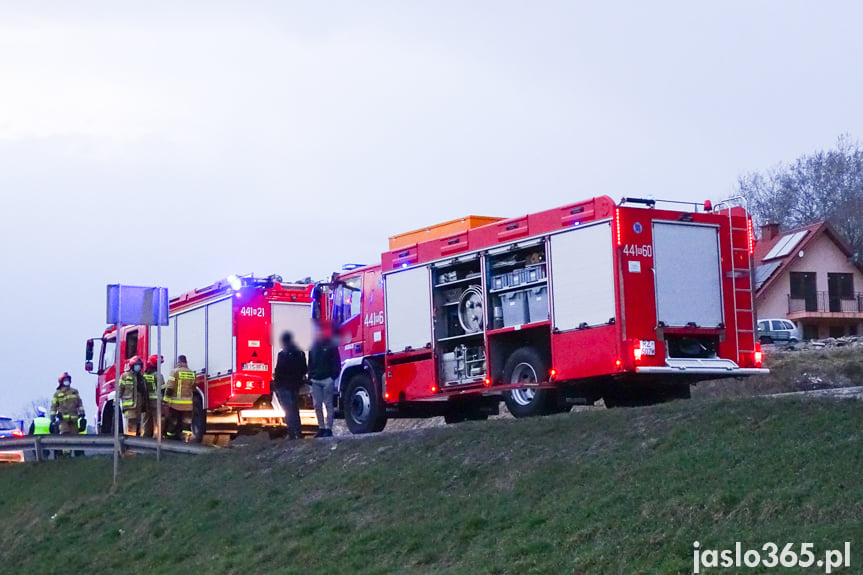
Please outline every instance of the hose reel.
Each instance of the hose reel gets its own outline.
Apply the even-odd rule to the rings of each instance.
[[[461,326],[465,333],[475,333],[483,330],[483,319],[484,315],[483,306],[483,296],[481,287],[477,285],[472,285],[465,290],[461,295],[459,299],[458,310],[458,318]]]

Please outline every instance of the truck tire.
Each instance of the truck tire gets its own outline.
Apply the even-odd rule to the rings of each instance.
[[[103,409],[101,420],[98,433],[101,435],[113,435],[114,406],[113,402],[108,402]],[[121,416],[119,433],[121,436],[124,434],[122,417]]]
[[[363,434],[382,431],[387,423],[387,419],[384,408],[380,400],[377,387],[368,376],[363,373],[358,373],[349,380],[344,392],[343,403],[345,421],[348,428],[352,434]]]
[[[205,440],[206,432],[206,413],[203,407],[203,402],[199,396],[195,394],[193,401],[193,406],[191,424],[192,441],[195,443],[201,443]]]
[[[534,347],[522,347],[513,352],[505,363],[503,373],[503,381],[508,384],[520,383],[534,383],[542,381],[542,374],[546,374],[546,365],[540,353]],[[517,418],[538,416],[550,413],[550,405],[553,393],[549,390],[527,388],[512,390],[505,395],[505,403],[511,414]]]

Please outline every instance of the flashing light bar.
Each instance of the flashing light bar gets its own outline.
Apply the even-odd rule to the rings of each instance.
[[[230,286],[233,291],[239,291],[243,286],[242,278],[234,274],[230,274],[226,279]]]

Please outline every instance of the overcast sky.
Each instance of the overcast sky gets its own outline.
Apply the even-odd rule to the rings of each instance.
[[[33,398],[51,397],[59,373],[69,370],[94,422],[94,377],[83,372],[84,341],[104,330],[106,283],[167,286],[172,294],[207,285],[232,273],[280,274],[287,280],[324,277],[345,262],[374,263],[392,234],[469,214],[515,216],[596,195],[643,195],[682,200],[720,199],[733,191],[738,175],[832,145],[841,132],[863,138],[862,3],[857,1],[576,2],[435,2],[0,2],[0,254],[3,276],[0,286],[0,413],[15,413]]]

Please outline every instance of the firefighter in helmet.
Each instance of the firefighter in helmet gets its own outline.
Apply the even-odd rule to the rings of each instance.
[[[148,395],[146,381],[143,375],[143,362],[138,356],[134,356],[128,360],[125,371],[120,378],[119,384],[121,407],[124,414],[126,434],[137,436],[141,434],[142,414],[148,411]]]
[[[71,376],[65,371],[58,379],[58,386],[52,399],[51,410],[51,419],[55,424],[58,432],[62,435],[77,434],[82,427],[86,429],[86,422],[83,404],[78,391],[71,387]]]
[[[164,379],[157,369],[159,361],[158,355],[152,355],[148,358],[147,363],[143,376],[146,382],[147,388],[147,412],[142,412],[141,419],[141,426],[145,437],[153,437],[154,433],[160,433],[163,427],[161,422],[157,421],[158,409],[158,394],[161,393],[165,386]]]
[[[165,419],[165,435],[179,440],[182,436],[182,431],[190,420],[193,407],[193,401],[196,385],[195,373],[189,369],[185,355],[178,355],[176,366],[169,377],[165,388],[164,401],[167,406],[167,413]]]
[[[78,434],[81,429],[86,429],[86,421],[83,403],[77,390],[71,387],[71,376],[65,371],[58,379],[58,386],[52,399],[50,416],[52,421],[51,425],[56,432],[62,435]],[[55,451],[55,456],[61,456],[60,451]]]

